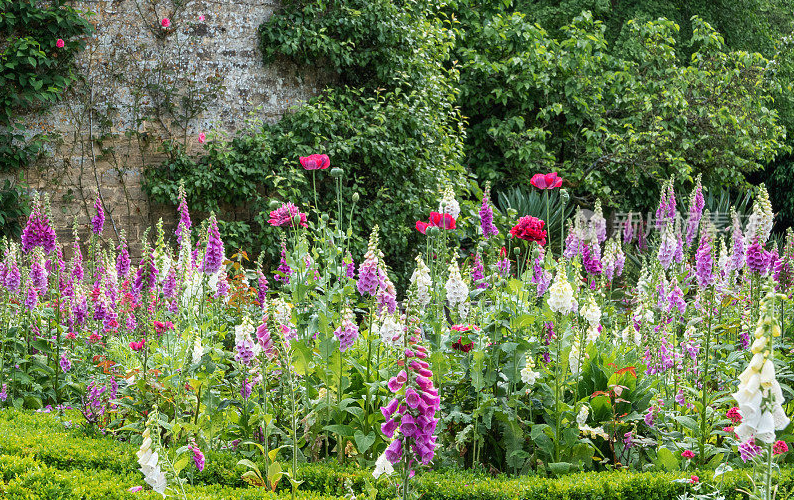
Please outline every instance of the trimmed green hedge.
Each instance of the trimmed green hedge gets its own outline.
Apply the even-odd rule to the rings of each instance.
[[[26,412],[0,411],[0,498],[75,498],[96,499],[141,498],[141,492],[132,497],[125,489],[143,483],[134,455],[137,446],[107,437],[88,438],[78,429],[66,429],[56,416]],[[675,500],[691,486],[673,480],[691,476],[692,472],[664,473],[597,472],[573,474],[559,478],[490,476],[467,471],[424,472],[413,486],[424,500]],[[206,452],[206,469],[200,473],[193,470],[194,485],[187,495],[190,499],[251,498],[279,498],[288,494],[289,482],[282,481],[276,494],[247,486],[239,477],[246,470],[235,465],[239,457],[230,453]],[[394,498],[394,491],[388,480],[373,481],[371,470],[340,466],[335,463],[317,463],[300,466],[299,475],[303,482],[298,499],[303,500],[322,500],[344,496],[348,492],[344,483],[349,482],[356,494],[365,491],[365,481],[377,484],[379,500]],[[735,471],[724,475],[718,483],[727,500],[747,498],[737,490],[751,488],[746,471]],[[794,472],[784,468],[779,478],[778,498],[786,498],[794,489]],[[693,472],[703,481],[712,481],[712,471]]]

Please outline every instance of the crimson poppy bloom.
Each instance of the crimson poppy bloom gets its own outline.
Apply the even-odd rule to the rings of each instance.
[[[327,169],[330,165],[330,159],[328,155],[322,154],[313,154],[306,157],[299,157],[299,161],[305,170],[310,170]]]
[[[416,224],[416,229],[422,234],[426,234],[426,231],[429,226],[430,228],[430,224],[426,222],[422,221],[417,221]]]
[[[542,190],[559,188],[562,184],[563,180],[562,178],[558,176],[557,172],[553,172],[546,174],[535,174],[531,179],[530,183],[535,187]]]
[[[431,212],[429,217],[430,225],[438,227],[442,229],[456,229],[456,224],[455,220],[450,214],[443,214],[436,212]]]
[[[530,216],[525,216],[520,218],[517,224],[510,230],[510,234],[518,238],[537,243],[542,246],[546,244],[546,238],[547,232],[543,229],[546,221]]]

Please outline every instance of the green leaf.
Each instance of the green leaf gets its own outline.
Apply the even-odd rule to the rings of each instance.
[[[356,445],[357,450],[362,454],[366,452],[372,445],[375,441],[376,437],[375,433],[371,431],[366,435],[360,430],[356,430],[354,434],[354,438]]]

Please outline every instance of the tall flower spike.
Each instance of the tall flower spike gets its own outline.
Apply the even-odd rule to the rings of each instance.
[[[212,212],[207,233],[207,241],[204,258],[202,265],[202,271],[207,275],[215,275],[220,269],[224,259],[224,246],[219,233],[216,218]]]
[[[44,250],[45,254],[49,254],[55,247],[56,235],[54,230],[50,225],[49,218],[46,212],[46,208],[37,193],[34,198],[33,203],[33,208],[29,216],[27,224],[23,231],[21,239],[23,252],[27,253],[31,251],[36,247],[40,247]]]
[[[595,204],[594,215],[591,217],[590,222],[593,228],[594,234],[599,244],[603,243],[607,237],[607,222],[603,214],[602,204],[600,199],[598,199]]]
[[[571,312],[573,305],[573,289],[568,281],[567,275],[565,269],[565,261],[560,260],[557,267],[557,273],[554,282],[551,286],[549,292],[548,305],[552,311],[563,314],[567,314]]]
[[[687,247],[691,246],[692,242],[696,236],[700,221],[701,220],[705,203],[702,191],[701,176],[702,175],[698,174],[695,187],[690,198],[689,217],[687,221],[686,242]]]
[[[469,290],[461,276],[458,264],[457,259],[453,258],[449,266],[449,276],[445,286],[447,292],[446,296],[450,309],[452,309],[459,305],[460,315],[464,317],[467,315],[464,313],[469,294]]]
[[[92,219],[92,230],[94,234],[99,235],[101,234],[104,226],[105,219],[105,215],[103,206],[101,198],[98,193],[94,206],[96,213]]]
[[[698,284],[701,289],[705,289],[714,282],[712,249],[711,242],[711,237],[707,231],[702,231],[700,242],[696,255],[696,263],[695,268]]]
[[[671,265],[675,256],[677,248],[677,243],[672,225],[667,225],[663,230],[661,242],[658,251],[658,259],[666,271]]]
[[[775,431],[785,429],[790,421],[782,407],[784,400],[781,387],[776,379],[773,359],[774,351],[773,344],[775,338],[781,336],[781,329],[778,318],[775,317],[775,302],[785,297],[770,290],[761,302],[758,321],[754,334],[755,340],[751,347],[753,356],[745,370],[740,374],[738,391],[732,395],[738,404],[742,422],[734,431],[742,443],[754,438],[770,445],[775,441]]]
[[[424,262],[420,255],[417,255],[416,259],[417,265],[410,279],[410,283],[416,286],[416,294],[415,299],[420,307],[426,307],[431,301],[430,289],[432,288],[432,280],[430,270]]]
[[[500,233],[493,223],[493,209],[490,204],[490,183],[487,183],[483,192],[483,197],[481,206],[479,210],[479,214],[481,221],[481,232],[486,240],[491,236],[495,236]]]
[[[189,236],[192,223],[190,217],[186,197],[186,192],[184,186],[184,181],[180,179],[178,194],[178,198],[179,202],[178,206],[178,210],[180,217],[175,233],[177,237],[177,242],[181,245],[184,236]]]
[[[439,205],[439,213],[450,215],[453,219],[457,219],[460,212],[460,208],[459,204],[455,198],[455,195],[451,185],[447,184],[444,188],[442,198]]]
[[[369,239],[368,248],[363,260],[359,266],[359,275],[357,285],[359,293],[363,296],[369,295],[372,296],[376,294],[378,286],[378,272],[380,252],[378,245],[378,235],[379,227],[375,225],[372,231]]]

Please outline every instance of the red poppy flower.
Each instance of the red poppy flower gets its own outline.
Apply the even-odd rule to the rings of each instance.
[[[562,184],[563,180],[562,178],[558,176],[557,172],[553,172],[546,174],[535,174],[531,179],[531,184],[535,187],[542,190],[559,188]]]
[[[322,154],[313,154],[306,157],[299,157],[299,160],[304,169],[308,170],[327,169],[330,165],[330,159],[328,155]]]
[[[537,243],[542,246],[545,245],[547,232],[544,229],[545,221],[539,219],[531,216],[525,216],[520,218],[517,224],[510,230],[510,234],[518,238]]]
[[[469,342],[464,344],[462,340],[462,335],[452,346],[453,350],[458,350],[465,353],[470,352],[473,347],[473,341],[469,341]]]
[[[455,229],[456,227],[455,219],[451,215],[447,214],[443,214],[436,212],[431,212],[429,217],[430,225],[438,227],[442,229]]]
[[[429,226],[430,228],[430,224],[426,222],[421,221],[417,221],[416,224],[416,229],[422,234],[426,234],[426,231]]]

